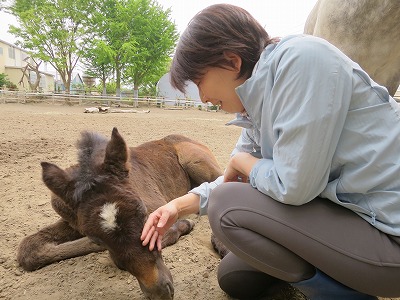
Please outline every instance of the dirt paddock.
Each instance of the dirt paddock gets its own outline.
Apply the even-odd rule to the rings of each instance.
[[[32,300],[75,299],[144,299],[137,282],[130,274],[115,267],[105,252],[67,260],[45,267],[34,272],[25,272],[16,263],[15,256],[17,247],[21,239],[58,219],[49,202],[49,192],[42,182],[40,162],[45,161],[53,162],[62,167],[66,167],[76,162],[76,154],[75,143],[82,130],[95,130],[109,137],[113,127],[117,127],[129,145],[132,146],[173,133],[180,133],[206,144],[215,154],[222,168],[228,163],[230,150],[234,147],[240,128],[223,125],[234,116],[220,112],[208,112],[196,110],[174,110],[152,109],[150,113],[100,114],[83,114],[84,107],[37,104],[0,104],[0,242],[0,299],[28,299]],[[164,258],[173,275],[175,288],[175,300],[192,300],[209,299],[216,300],[231,299],[219,289],[216,279],[216,273],[219,259],[212,249],[210,241],[210,231],[206,217],[191,216],[197,223],[192,233],[182,238],[177,244],[163,250]],[[294,299],[303,299],[297,293]]]

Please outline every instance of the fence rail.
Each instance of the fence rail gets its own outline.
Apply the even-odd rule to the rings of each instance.
[[[210,105],[203,104],[198,100],[196,101],[183,98],[173,99],[169,99],[162,97],[141,97],[135,98],[131,96],[122,96],[118,97],[114,96],[92,95],[76,94],[40,93],[0,90],[0,103],[41,103],[79,105],[102,106],[120,106],[137,108],[138,107],[148,107],[173,108],[189,108],[194,107],[207,110],[212,109]],[[398,102],[400,102],[400,90],[398,90],[394,96],[394,99]]]
[[[99,106],[108,106],[139,107],[152,107],[169,108],[188,108],[192,107],[209,109],[209,107],[201,102],[187,99],[169,99],[162,97],[141,97],[135,98],[131,96],[121,96],[119,97],[113,96],[74,94],[43,93],[39,93],[16,91],[12,91],[0,90],[0,103],[38,103],[61,104],[76,105]]]
[[[399,89],[395,92],[394,99],[398,102],[400,102],[400,86]]]

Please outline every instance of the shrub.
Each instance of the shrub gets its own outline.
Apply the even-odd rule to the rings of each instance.
[[[0,73],[0,88],[2,88],[3,86],[7,86],[6,85],[9,81],[6,74],[2,73]]]
[[[19,89],[18,88],[15,84],[8,80],[8,76],[6,74],[2,73],[0,73],[0,89],[4,88],[5,87],[9,90],[15,91]]]

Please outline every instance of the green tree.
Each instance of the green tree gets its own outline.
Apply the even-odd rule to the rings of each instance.
[[[161,6],[155,1],[151,0],[106,0],[101,2],[93,14],[93,26],[98,28],[98,39],[102,40],[107,47],[101,50],[112,55],[115,72],[116,90],[117,95],[120,95],[121,87],[121,83],[133,84],[136,95],[139,86],[159,78],[166,71],[168,62],[175,46],[178,36],[175,24],[169,20],[170,10],[163,11]]]
[[[32,56],[40,59],[51,64],[60,75],[67,92],[69,92],[72,78],[72,73],[80,58],[84,47],[83,42],[90,32],[86,22],[90,16],[88,9],[93,3],[91,0],[14,0],[13,4],[9,7],[11,11],[16,17],[20,27],[10,26],[10,32],[18,38],[17,44],[26,49],[30,50]]]
[[[84,53],[82,61],[86,68],[85,73],[90,76],[101,79],[102,92],[103,96],[107,94],[107,89],[106,85],[107,81],[113,75],[114,71],[113,59],[114,55],[114,51],[103,41],[96,39],[89,43],[87,48]]]
[[[127,61],[123,80],[133,84],[134,88],[134,97],[138,98],[138,91],[140,86],[147,85],[157,82],[160,77],[166,73],[171,60],[171,56],[173,52],[179,36],[177,32],[175,24],[169,20],[170,10],[164,11],[160,5],[153,1],[149,0],[142,0],[137,2],[137,14],[130,24],[133,36],[135,36],[137,44],[132,54],[131,59],[127,59]]]
[[[99,45],[102,41],[102,46],[92,50],[96,52],[96,57],[103,57],[105,54],[111,58],[111,63],[114,70],[116,90],[116,93],[119,97],[121,88],[121,75],[123,68],[123,59],[130,50],[131,48],[135,47],[135,41],[130,38],[128,25],[126,21],[126,16],[121,15],[124,10],[126,0],[106,0],[104,1],[99,1],[93,11],[93,17],[91,26],[96,29],[97,36],[96,37],[97,41],[88,44],[89,46],[94,43]]]

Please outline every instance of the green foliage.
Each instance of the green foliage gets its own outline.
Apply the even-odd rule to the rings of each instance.
[[[6,74],[2,73],[0,73],[0,88],[1,88],[6,85],[9,81],[7,77],[9,77]]]
[[[140,86],[155,82],[163,75],[167,72],[175,46],[179,36],[177,33],[175,24],[169,20],[170,10],[164,11],[161,6],[154,1],[148,0],[140,0],[137,5],[138,14],[130,25],[133,36],[135,36],[137,43],[135,51],[132,55],[133,59],[127,60],[125,76],[124,80],[134,83],[135,90]]]
[[[115,81],[111,80],[112,81],[106,82],[106,93],[110,95],[115,95],[116,93],[116,85]],[[101,83],[100,85],[97,85],[96,88],[97,92],[102,93],[104,88]]]
[[[10,32],[18,38],[18,45],[30,51],[31,56],[50,63],[60,75],[65,87],[69,91],[73,70],[81,59],[86,68],[85,74],[101,79],[103,87],[110,78],[115,78],[116,92],[119,96],[122,83],[133,86],[136,91],[142,86],[154,83],[167,71],[178,36],[176,26],[170,19],[170,10],[164,11],[160,5],[154,0],[15,0],[9,9],[16,17],[20,27],[10,26]]]
[[[19,27],[14,26],[10,26],[10,32],[18,38],[17,44],[23,48],[30,50],[32,56],[46,62],[49,62],[58,72],[68,92],[71,81],[72,72],[82,54],[83,48],[83,42],[91,33],[87,25],[88,16],[90,16],[88,9],[92,1],[90,0],[15,0],[10,8],[19,23]]]
[[[140,90],[140,95],[138,96],[146,96],[153,97],[157,97],[157,91],[156,84],[145,84],[147,85],[143,85]]]
[[[115,70],[116,92],[119,93],[122,82],[128,85],[133,85],[134,89],[156,81],[166,72],[178,37],[175,24],[169,20],[170,10],[164,11],[157,2],[150,0],[107,0],[99,3],[93,13],[92,26],[98,30],[96,39],[86,44],[90,45],[85,58],[89,63],[88,72],[95,72],[100,75],[108,73],[110,78],[110,72],[104,72],[98,68],[101,63],[107,71]]]
[[[111,78],[114,73],[115,67],[114,69],[113,58],[114,54],[112,50],[105,42],[101,40],[96,39],[87,42],[87,48],[82,58],[83,63],[86,68],[85,73],[90,76],[101,79],[101,85],[102,93],[106,94],[106,83],[107,79]]]
[[[5,87],[9,90],[18,90],[18,88],[15,84],[10,81],[9,82],[8,76],[4,73],[0,73],[0,88],[1,90],[4,86]]]

